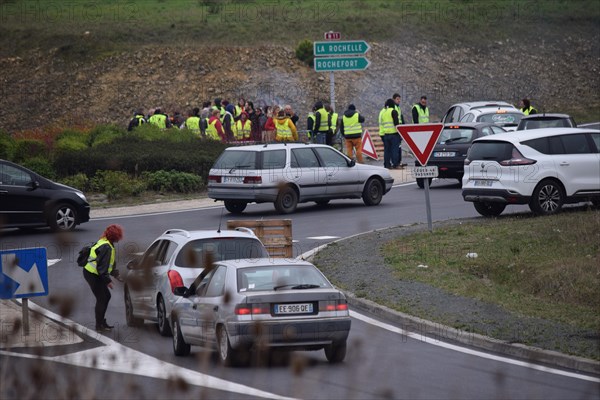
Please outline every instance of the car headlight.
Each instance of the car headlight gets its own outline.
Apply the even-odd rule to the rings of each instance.
[[[87,200],[85,196],[82,192],[77,192],[79,191],[75,192],[83,201],[87,202]]]

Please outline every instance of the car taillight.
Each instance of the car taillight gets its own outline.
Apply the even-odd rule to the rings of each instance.
[[[221,176],[211,175],[209,175],[208,179],[208,183],[221,183]]]
[[[246,184],[250,183],[251,184],[261,184],[262,182],[262,177],[260,176],[248,176],[244,177],[243,183]]]
[[[523,156],[517,149],[513,147],[512,153],[511,155],[511,159],[507,160],[500,161],[499,164],[503,166],[529,165],[534,164],[538,161],[530,159],[529,159]]]
[[[240,304],[236,305],[235,310],[235,315],[253,315],[266,314],[270,314],[270,309],[269,304],[265,303],[257,303],[255,304]]]
[[[171,291],[174,292],[175,287],[182,287],[184,286],[183,281],[181,276],[177,271],[173,270],[169,270],[167,274],[168,274],[169,284],[170,282]]]
[[[323,312],[326,311],[347,311],[348,309],[347,301],[344,298],[343,300],[331,301],[320,301],[319,304],[319,311]]]

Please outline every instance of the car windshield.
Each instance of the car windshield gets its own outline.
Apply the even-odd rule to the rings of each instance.
[[[444,128],[440,136],[439,141],[440,144],[453,143],[469,143],[473,140],[474,128],[454,128]]]
[[[301,289],[324,288],[332,288],[330,284],[318,270],[314,266],[308,265],[270,265],[266,266],[261,266],[242,268],[237,271],[238,291],[241,292],[271,290]]]
[[[504,126],[517,126],[523,116],[522,114],[505,112],[503,113],[498,113],[482,114],[477,118],[477,122],[482,122],[493,123],[497,125]]]
[[[552,128],[567,127],[571,127],[570,120],[563,118],[541,118],[537,119],[530,119],[522,120],[520,124],[520,129],[524,130],[531,129]]]
[[[256,239],[231,237],[233,238],[214,238],[193,240],[185,244],[177,256],[175,262],[176,266],[184,268],[202,268],[212,261],[219,261],[235,259],[248,259],[269,257],[268,253],[262,243]]]
[[[217,160],[213,166],[213,168],[218,169],[225,169],[229,170],[234,169],[256,169],[257,161],[256,163],[257,156],[257,152],[252,151],[232,150],[224,151],[220,157]]]

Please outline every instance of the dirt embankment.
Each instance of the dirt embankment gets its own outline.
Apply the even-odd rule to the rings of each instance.
[[[67,126],[83,122],[126,124],[132,111],[138,107],[148,108],[160,106],[168,113],[178,110],[186,113],[191,108],[216,97],[235,99],[241,96],[260,104],[292,104],[300,115],[302,129],[307,114],[316,99],[329,100],[329,73],[316,73],[296,59],[292,47],[270,46],[218,48],[198,45],[194,48],[171,48],[144,46],[135,51],[96,58],[80,59],[63,48],[35,49],[18,56],[0,58],[0,77],[2,84],[2,95],[0,99],[0,128],[12,132],[52,125]],[[403,95],[403,113],[408,119],[411,105],[423,94],[427,94],[434,119],[440,117],[451,104],[459,101],[493,99],[514,102],[527,95],[538,109],[550,112],[566,112],[592,119],[599,114],[599,35],[595,33],[587,37],[564,37],[548,42],[538,39],[533,47],[530,41],[516,42],[510,39],[497,40],[476,48],[442,45],[424,41],[411,46],[398,42],[369,42],[372,47],[366,56],[372,63],[366,71],[335,73],[336,108],[340,113],[351,102],[367,117],[367,126],[375,126],[378,112],[386,99],[396,92]]]

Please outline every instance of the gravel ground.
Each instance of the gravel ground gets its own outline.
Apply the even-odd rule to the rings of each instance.
[[[330,245],[316,255],[313,261],[328,277],[334,284],[360,298],[364,298],[408,314],[465,331],[477,333],[510,343],[518,343],[596,360],[600,360],[600,333],[593,331],[582,331],[568,325],[538,318],[532,318],[508,311],[496,305],[469,298],[454,295],[423,283],[399,280],[385,263],[380,248],[384,243],[399,237],[426,230],[427,225],[412,225],[392,228],[372,232],[353,237]],[[433,225],[438,228],[461,221],[446,221]],[[479,219],[469,221],[483,222]]]

